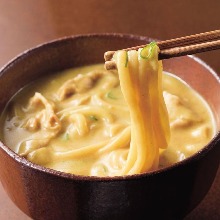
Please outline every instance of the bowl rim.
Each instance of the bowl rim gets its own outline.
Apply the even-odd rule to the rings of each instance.
[[[175,163],[167,167],[157,169],[157,170],[147,172],[139,174],[128,175],[118,176],[108,176],[104,177],[92,176],[78,175],[59,171],[36,164],[28,160],[16,153],[9,147],[0,140],[0,148],[10,157],[23,166],[54,176],[77,181],[98,182],[107,182],[128,180],[132,180],[146,178],[157,175],[162,175],[167,172],[174,170],[182,166],[196,161],[205,156],[215,145],[220,139],[220,131],[217,131],[214,137],[200,150],[196,153],[189,157],[181,161]],[[85,38],[104,38],[108,37],[110,38],[114,37],[119,38],[123,38],[135,40],[153,41],[158,40],[153,38],[145,36],[141,36],[132,34],[116,33],[92,33],[88,34],[83,34],[67,36],[59,38],[39,44],[36,46],[26,50],[22,52],[6,63],[0,70],[0,78],[10,67],[26,57],[30,54],[35,53],[39,50],[41,50],[45,47],[52,47],[57,44],[61,44],[64,42],[71,41],[76,39]],[[213,76],[218,82],[220,85],[220,78],[216,72],[205,62],[199,58],[194,55],[187,55],[187,57],[193,60],[198,63],[210,72]]]

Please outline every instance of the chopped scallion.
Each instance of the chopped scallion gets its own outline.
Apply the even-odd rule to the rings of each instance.
[[[98,121],[98,118],[96,117],[97,116],[91,115],[89,116],[90,120],[97,121]]]
[[[128,65],[128,52],[126,52],[126,58],[125,67],[129,66]]]
[[[117,99],[112,93],[111,91],[107,93],[106,96],[108,98],[113,99]]]
[[[148,44],[143,48],[142,49],[140,53],[140,57],[143,59],[147,59],[146,60],[150,58],[152,55],[153,49],[155,48],[156,44],[156,42],[150,42],[152,43]],[[144,52],[146,54],[147,52],[147,55],[144,55]]]

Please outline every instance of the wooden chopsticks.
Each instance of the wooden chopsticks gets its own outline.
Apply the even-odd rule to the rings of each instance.
[[[157,42],[157,46],[158,45],[160,49],[159,58],[160,60],[175,57],[193,54],[204,52],[212,50],[220,49],[220,30],[217,30],[213,31],[197,34],[184,37],[177,38],[169,40]],[[105,62],[105,68],[108,70],[113,69],[117,69],[116,63],[112,60],[115,51],[108,51],[104,54]],[[139,50],[137,49],[142,48],[146,45],[142,45],[138,46],[125,49],[122,49],[127,51],[132,50]]]

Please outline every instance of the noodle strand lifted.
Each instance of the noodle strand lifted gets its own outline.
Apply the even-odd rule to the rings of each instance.
[[[166,148],[168,145],[170,133],[168,114],[165,105],[162,92],[162,65],[161,61],[158,61],[158,53],[159,49],[153,42],[144,48],[137,51],[118,51],[115,56],[122,92],[129,108],[131,120],[131,143],[126,164],[122,171],[122,174],[132,174],[144,172],[158,168],[159,158],[159,148]]]

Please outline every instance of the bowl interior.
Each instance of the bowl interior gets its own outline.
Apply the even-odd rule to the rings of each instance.
[[[0,92],[1,96],[0,103],[0,112],[1,112],[9,99],[21,88],[32,81],[40,77],[73,67],[87,65],[97,63],[104,63],[103,53],[109,50],[116,50],[137,45],[145,44],[153,40],[149,38],[127,35],[115,35],[108,34],[104,35],[95,35],[75,36],[44,44],[34,49],[29,50],[16,58],[5,67],[4,67],[0,73]],[[174,58],[163,61],[164,70],[175,74],[184,80],[197,91],[206,99],[213,110],[217,125],[217,130],[220,131],[220,105],[219,98],[220,84],[218,76],[213,70],[200,60],[193,56],[183,56],[185,57]],[[4,89],[6,84],[9,89]]]

